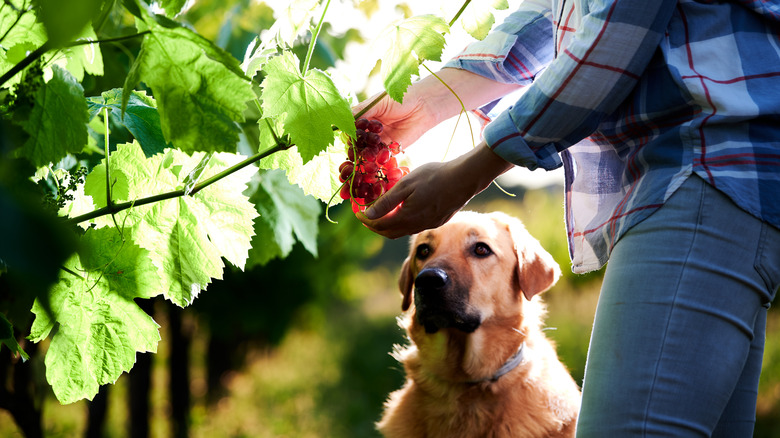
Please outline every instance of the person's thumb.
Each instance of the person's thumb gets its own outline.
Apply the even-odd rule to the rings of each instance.
[[[379,198],[365,210],[365,216],[370,220],[374,220],[384,216],[398,206],[404,198],[403,194],[399,187],[395,187]]]

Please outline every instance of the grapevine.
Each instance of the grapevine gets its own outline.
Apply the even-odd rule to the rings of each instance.
[[[400,144],[394,141],[387,143],[383,142],[380,136],[384,125],[378,120],[369,120],[365,118],[360,118],[355,121],[356,131],[356,139],[348,141],[347,158],[339,167],[339,179],[342,184],[339,194],[342,199],[351,201],[353,212],[363,211],[397,183],[404,176],[409,173],[408,167],[398,165],[396,155],[401,153]]]
[[[77,18],[55,12],[67,7],[50,1],[45,8],[29,0],[4,0],[0,12],[0,132],[5,133],[0,151],[0,225],[19,227],[0,247],[0,274],[31,278],[24,266],[36,266],[41,281],[23,297],[33,308],[33,326],[27,338],[34,343],[49,338],[46,359],[46,378],[62,404],[93,397],[100,385],[111,383],[132,367],[137,352],[156,351],[160,328],[133,300],[162,296],[178,306],[188,306],[210,283],[221,278],[227,262],[241,270],[287,256],[296,240],[316,256],[319,203],[338,193],[358,212],[363,211],[410,171],[398,163],[401,145],[386,138],[381,122],[354,115],[348,99],[321,66],[315,51],[331,1],[323,1],[318,21],[313,8],[301,17],[286,15],[269,29],[257,29],[256,50],[246,51],[243,61],[191,27],[181,2],[160,2],[162,10],[136,0],[101,3],[100,13]],[[451,23],[433,15],[408,17],[381,35],[393,55],[383,58],[382,82],[390,97],[399,101],[424,61],[440,59]],[[44,264],[8,242],[34,241],[44,234],[35,219],[53,211],[61,218],[45,225],[67,235]],[[0,313],[2,327],[24,331],[14,325],[31,317],[23,307],[17,314]],[[302,63],[295,51],[309,29],[311,33]],[[0,338],[0,344],[25,357],[21,345]],[[45,192],[44,208],[18,196],[37,196]],[[350,139],[346,150],[336,145],[335,135]],[[332,164],[347,154],[337,174]],[[38,190],[28,181],[34,168]],[[119,52],[128,65],[112,62]],[[120,73],[119,80],[95,80]],[[457,18],[470,0],[464,1]]]
[[[61,180],[58,179],[56,174],[52,174],[55,186],[53,191],[49,192],[44,195],[44,204],[56,211],[63,208],[69,202],[74,200],[74,195],[79,185],[83,184],[88,173],[87,167],[78,167],[72,174],[68,174]]]

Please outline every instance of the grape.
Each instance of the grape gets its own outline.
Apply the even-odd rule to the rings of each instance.
[[[372,186],[373,190],[373,194],[375,198],[377,198],[381,196],[385,191],[384,187],[380,184],[373,184]]]
[[[356,128],[362,130],[366,130],[370,125],[369,119],[361,118],[357,120],[356,120],[355,124]]]
[[[354,168],[353,162],[347,161],[343,163],[342,164],[339,169],[340,171],[340,182],[343,182],[349,179],[349,177],[352,175]]]
[[[396,182],[402,178],[403,176],[403,171],[400,169],[396,167],[396,168],[389,169],[387,173],[387,177],[388,181]]]
[[[340,197],[345,200],[349,200],[350,198],[350,194],[349,185],[348,183],[343,185],[340,191]]]
[[[363,181],[373,185],[374,184],[379,181],[380,181],[379,177],[377,173],[366,173],[363,177]]]
[[[377,120],[370,120],[369,123],[367,130],[373,133],[379,134],[383,131],[383,126],[381,122]]]
[[[361,166],[361,168],[364,174],[376,174],[376,172],[380,170],[379,164],[378,162],[370,161],[365,161]]]
[[[375,162],[377,155],[377,148],[369,146],[370,147],[367,147],[362,151],[361,158],[369,162]]]
[[[377,154],[376,159],[376,163],[382,165],[386,164],[391,157],[391,151],[387,148],[382,148]]]
[[[358,129],[356,132],[356,146],[359,148],[365,147],[365,145],[366,131]]]
[[[390,157],[390,159],[388,159],[386,163],[383,164],[383,168],[384,167],[387,169],[392,169],[398,167],[396,158],[394,157]]]
[[[398,142],[393,141],[388,144],[383,142],[380,135],[383,131],[383,126],[380,121],[360,118],[355,121],[356,131],[356,138],[348,143],[347,159],[339,167],[339,179],[343,184],[340,190],[340,198],[351,201],[353,213],[362,211],[392,187],[404,176],[409,172],[407,167],[399,167],[395,155],[401,153],[401,148]]]
[[[372,132],[367,132],[365,135],[365,143],[370,146],[375,146],[380,144],[381,140],[380,136],[376,133]]]

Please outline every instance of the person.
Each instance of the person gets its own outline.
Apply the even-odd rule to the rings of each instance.
[[[577,428],[578,437],[691,436],[752,437],[768,310],[780,280],[780,1],[626,0],[526,0],[482,41],[474,42],[436,73],[411,84],[401,104],[385,97],[363,115],[384,123],[383,136],[409,146],[431,127],[459,113],[461,105],[443,81],[459,96],[468,110],[489,108],[498,99],[522,88],[520,97],[485,126],[480,145],[452,161],[425,164],[412,171],[358,217],[370,230],[392,239],[441,225],[498,176],[515,166],[547,170],[565,166],[565,222],[573,272],[582,273],[606,267],[593,326],[583,382],[582,409]],[[355,106],[355,112],[368,106],[369,99]]]

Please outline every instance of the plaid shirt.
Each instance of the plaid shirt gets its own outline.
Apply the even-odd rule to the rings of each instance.
[[[695,1],[691,0],[524,0],[518,9],[483,41],[474,42],[445,66],[465,69],[498,81],[528,85],[514,104],[499,113],[482,131],[487,144],[506,160],[531,169],[565,167],[566,222],[573,271],[581,273],[602,267],[619,237],[662,205],[689,176],[696,174],[731,198],[738,206],[768,223],[780,228],[780,5],[780,0]]]

